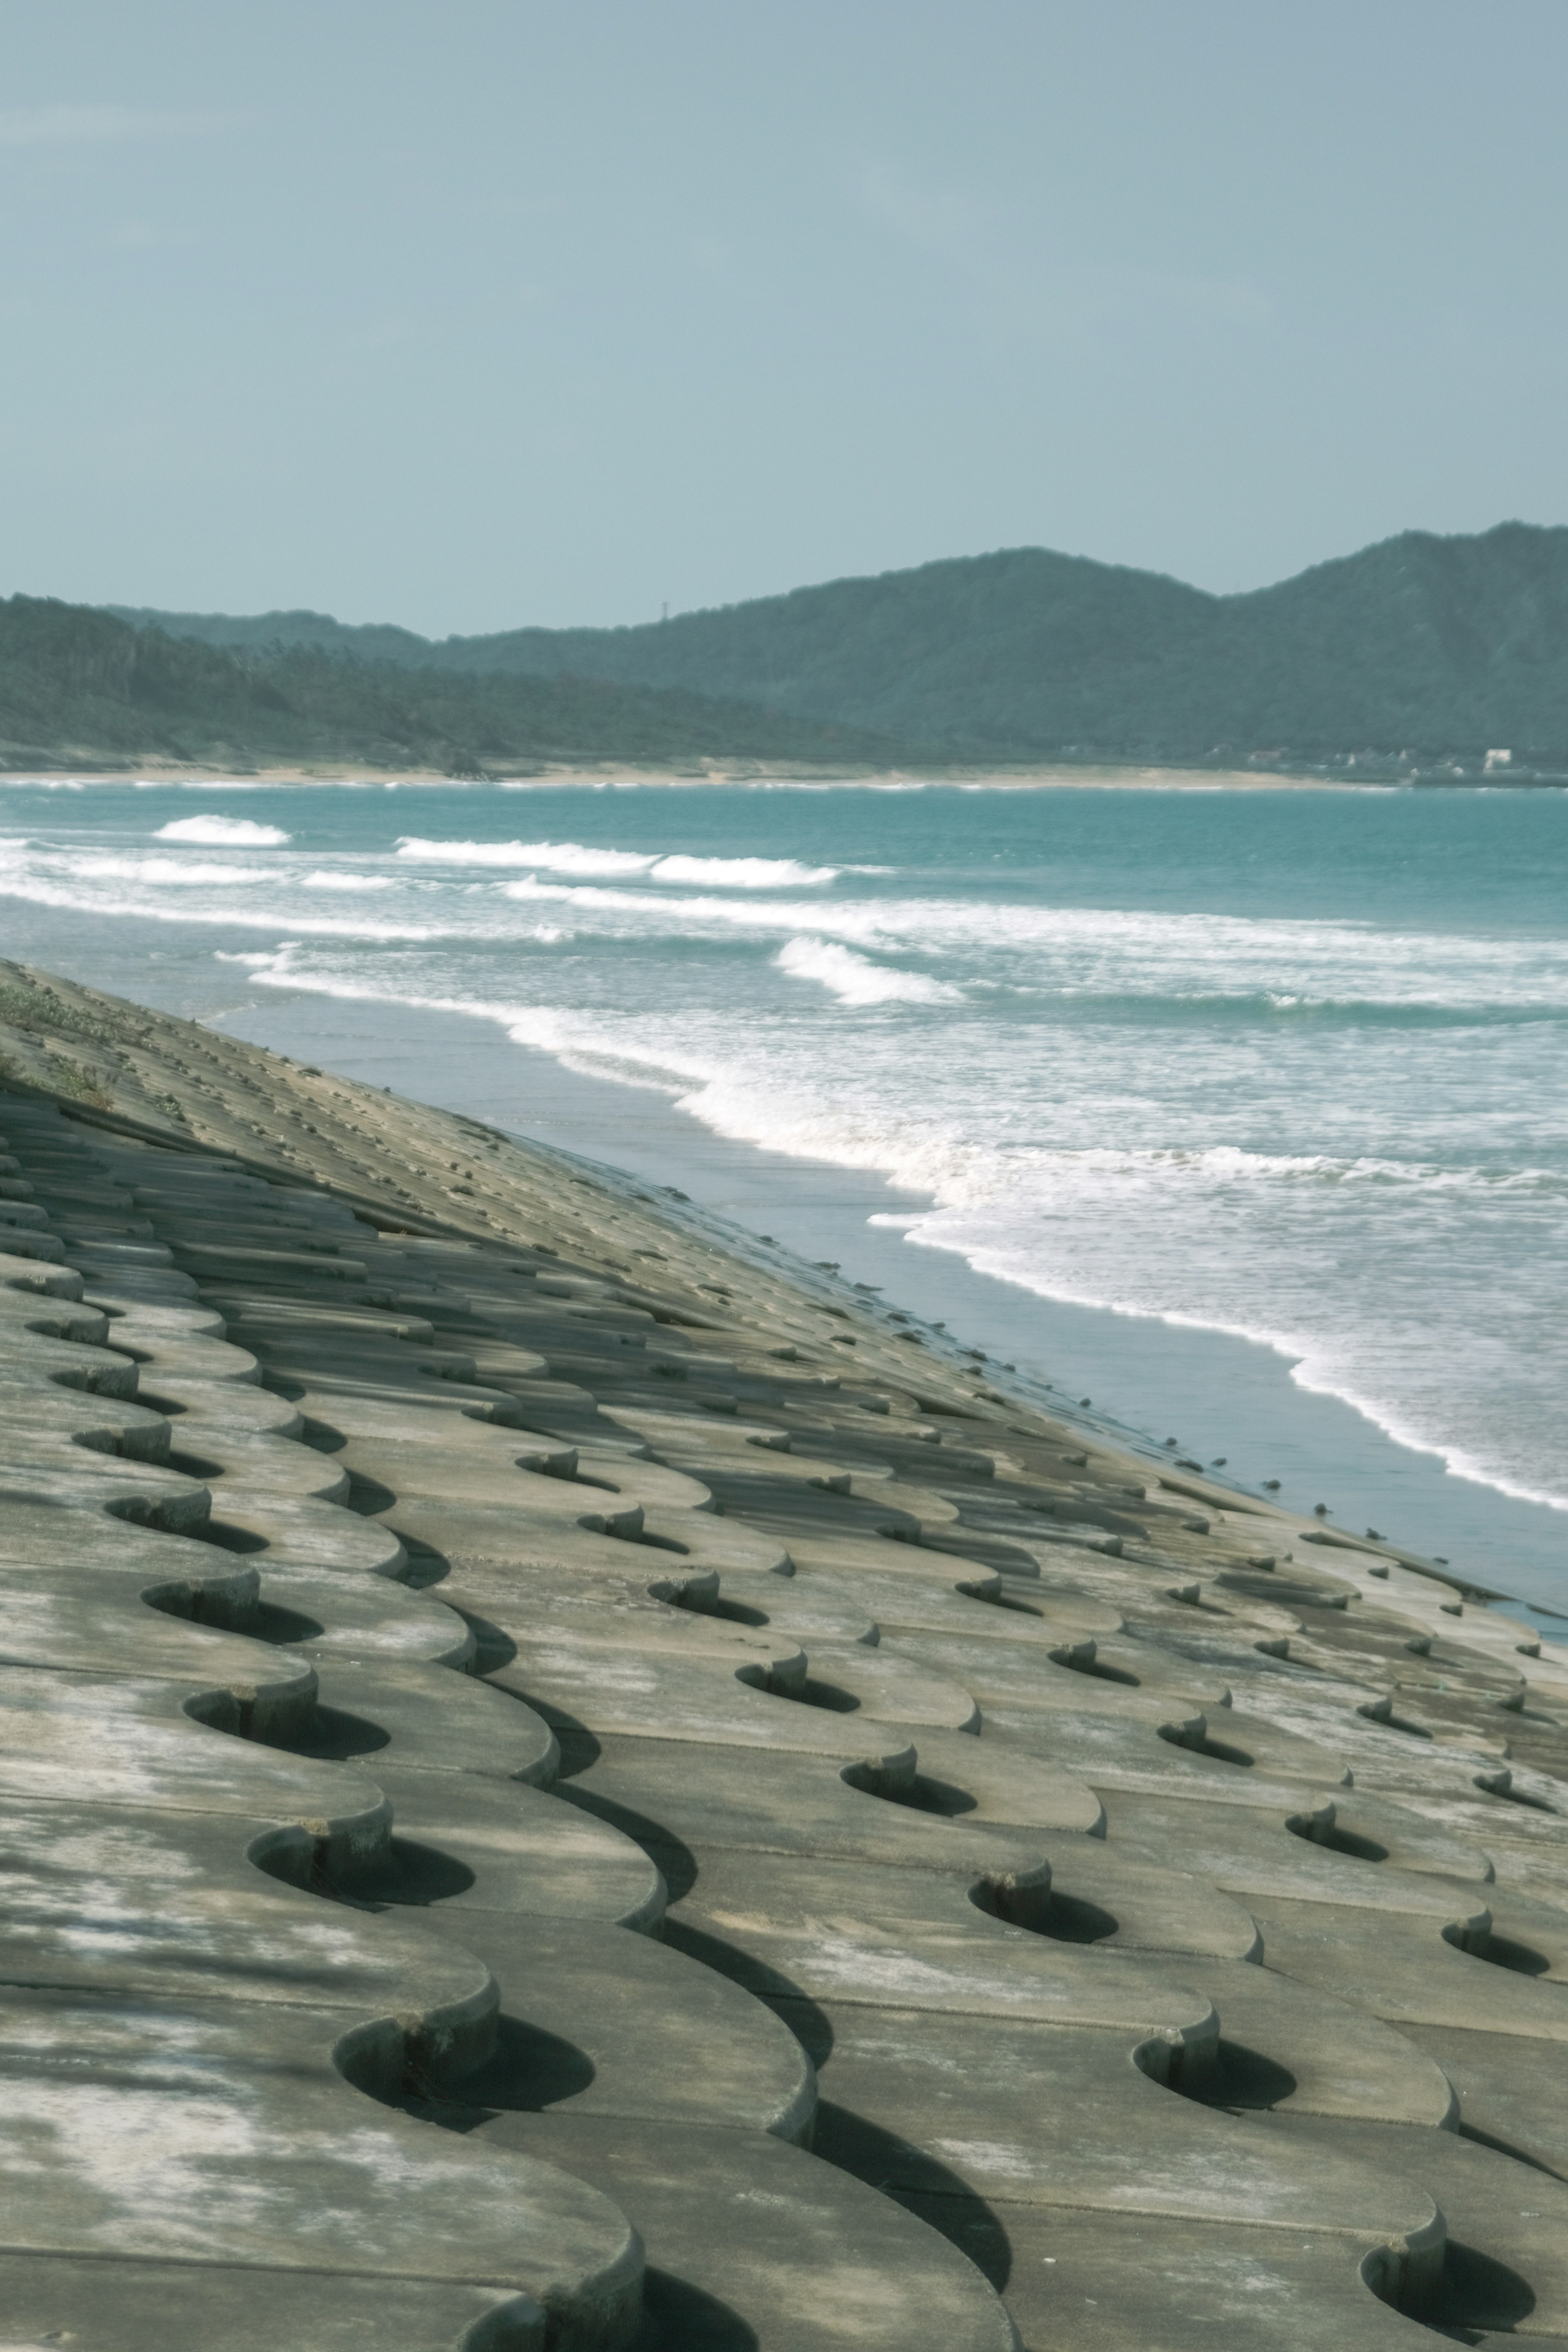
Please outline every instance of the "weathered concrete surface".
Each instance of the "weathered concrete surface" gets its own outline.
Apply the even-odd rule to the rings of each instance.
[[[1083,1439],[901,1338],[879,1307],[741,1261],[693,1221],[669,1225],[625,1188],[437,1114],[23,974],[104,1097],[84,1123],[38,1089],[0,1095],[0,2336],[109,2346],[637,2346],[637,2351],[1155,2351],[1568,2341],[1568,2157],[1559,2098],[1568,2002],[1568,1660],[1401,1557]]]

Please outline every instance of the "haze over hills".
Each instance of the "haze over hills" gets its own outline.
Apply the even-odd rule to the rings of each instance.
[[[1163,576],[1028,548],[937,562],[626,628],[521,629],[433,642],[393,626],[350,627],[310,612],[244,619],[111,608],[121,620],[268,661],[304,653],[474,679],[570,679],[713,698],[875,734],[937,760],[1068,758],[1323,763],[1366,752],[1430,762],[1509,746],[1519,762],[1558,766],[1568,754],[1568,530],[1505,523],[1476,537],[1405,534],[1259,591],[1216,596]]]

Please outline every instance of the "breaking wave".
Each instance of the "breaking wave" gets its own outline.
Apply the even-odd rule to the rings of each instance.
[[[268,847],[287,845],[292,836],[281,828],[248,819],[226,817],[220,814],[203,814],[169,822],[160,828],[154,837],[165,841],[212,846],[235,846]]]
[[[519,867],[565,875],[636,877],[658,882],[741,889],[767,889],[819,886],[837,880],[840,868],[829,866],[809,866],[790,858],[704,856],[681,853],[637,852],[572,843],[440,841],[404,835],[396,844],[396,856],[424,864],[495,867]]]
[[[817,982],[849,1005],[861,1006],[894,1002],[929,1004],[959,1002],[962,992],[928,975],[879,965],[836,942],[797,937],[788,941],[774,959],[779,968],[795,977]]]

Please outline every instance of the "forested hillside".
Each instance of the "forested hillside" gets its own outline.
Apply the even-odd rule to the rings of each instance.
[[[1187,760],[1283,753],[1314,761],[1361,750],[1472,754],[1500,746],[1561,754],[1568,748],[1568,530],[1506,524],[1476,538],[1408,533],[1256,593],[1217,597],[1163,577],[1029,548],[945,562],[622,629],[521,630],[433,644],[395,628],[346,629],[319,614],[293,613],[240,621],[214,616],[139,614],[183,635],[232,647],[309,646],[451,673],[587,679],[725,698],[876,732],[958,757],[1049,754]]]
[[[119,767],[168,761],[243,769],[275,764],[351,763],[464,774],[509,772],[557,762],[690,765],[703,760],[861,764],[886,761],[898,748],[867,732],[773,710],[731,705],[690,693],[562,677],[415,667],[350,658],[336,650],[298,647],[234,651],[56,601],[16,596],[0,603],[0,770]]]

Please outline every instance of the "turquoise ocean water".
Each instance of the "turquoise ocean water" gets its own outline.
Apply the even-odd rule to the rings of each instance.
[[[978,1267],[1016,1296],[1116,1312],[1129,1350],[1142,1330],[1217,1332],[1265,1344],[1301,1396],[1333,1399],[1478,1497],[1512,1498],[1546,1561],[1568,1513],[1568,796],[1550,793],[823,786],[141,786],[11,782],[0,790],[0,934],[6,951],[159,1003],[244,1025],[247,1008],[338,1004],[444,1016],[453,1055],[513,1042],[680,1111],[735,1142],[891,1180],[883,1230]]]

